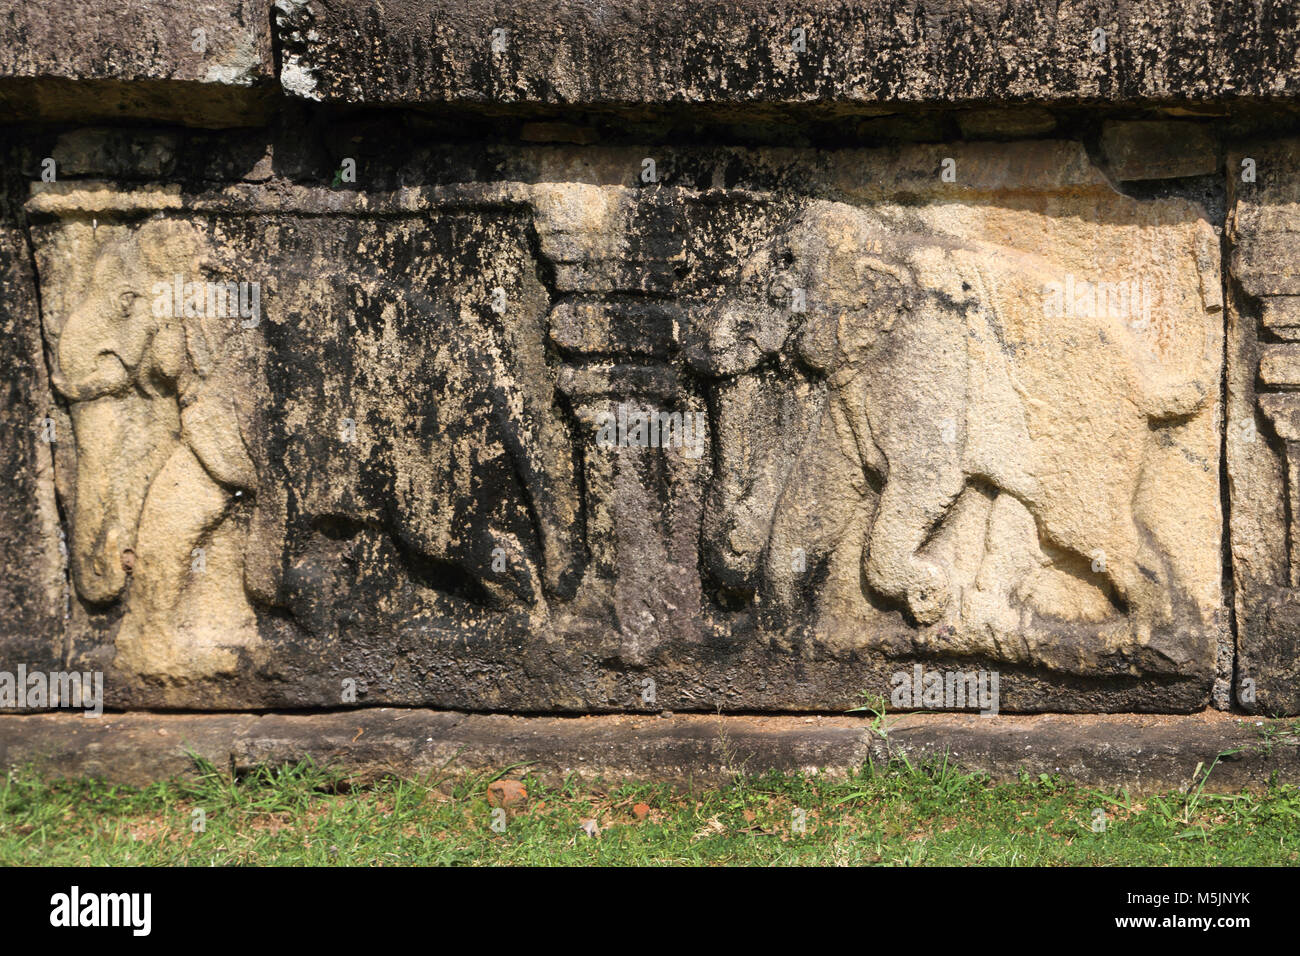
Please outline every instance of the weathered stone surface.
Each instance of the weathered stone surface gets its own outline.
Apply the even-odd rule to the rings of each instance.
[[[42,8],[0,1],[0,106],[7,135],[0,212],[6,486],[0,490],[0,660],[104,673],[110,708],[331,708],[354,703],[523,712],[838,711],[872,693],[948,710],[1185,712],[1213,706],[1300,714],[1296,443],[1300,441],[1300,160],[1298,11],[1282,2],[1049,8],[1037,3],[839,2],[487,5],[451,0],[207,0],[195,7],[60,0]]]
[[[54,485],[54,449],[72,438],[67,418],[50,393],[41,340],[37,283],[31,267],[30,251],[14,199],[20,186],[15,175],[18,165],[12,150],[0,150],[4,195],[0,195],[0,369],[0,429],[5,437],[0,446],[0,657],[11,664],[21,661],[33,668],[54,669],[63,657],[64,614],[69,596],[65,568],[66,543],[63,538]]]
[[[71,547],[70,665],[108,670],[111,706],[331,706],[348,701],[527,710],[840,709],[865,689],[889,695],[912,668],[998,671],[1001,709],[1196,709],[1208,701],[1222,633],[1217,431],[1212,416],[1222,348],[1217,241],[1206,209],[1185,199],[1120,196],[1073,141],[832,151],[590,147],[423,147],[396,170],[366,156],[367,191],[274,179],[263,184],[149,183],[161,154],[68,136],[84,169],[101,162],[138,186],[82,178],[34,186],[28,203],[53,393],[68,411],[75,446],[60,450],[57,473]],[[168,147],[183,174],[188,134]]]
[[[1188,114],[1215,103],[1279,101],[1294,97],[1300,78],[1295,8],[1284,0],[1213,6],[1173,0],[1140,6],[1046,7],[1032,0],[960,5],[948,0],[797,0],[772,4],[741,0],[664,7],[630,3],[594,5],[583,0],[494,6],[455,0],[400,0],[378,6],[359,0],[205,0],[182,11],[152,0],[122,6],[101,0],[7,1],[0,7],[0,107],[22,121],[60,122],[123,118],[202,126],[236,126],[264,122],[276,107],[276,93],[307,102],[450,107],[461,117],[483,120],[479,106],[528,115],[525,141],[589,143],[610,116],[632,119],[644,129],[685,128],[703,119],[773,143],[773,118],[842,138],[846,116],[867,116],[909,105],[974,107],[961,128],[997,139],[1046,131],[1048,125],[1007,118],[989,126],[990,111],[1023,104],[1151,104]],[[577,121],[556,114],[557,106],[592,109]],[[914,117],[886,117],[895,138]]]
[[[1022,109],[979,109],[964,111],[957,114],[957,121],[963,137],[969,139],[1012,139],[1035,136],[1050,132],[1056,127],[1057,121],[1050,111],[1040,108],[1029,107]]]
[[[1264,328],[1284,341],[1300,341],[1300,296],[1272,295],[1261,300],[1261,321]]]
[[[1300,570],[1294,521],[1300,492],[1300,393],[1291,391],[1299,381],[1293,344],[1300,320],[1292,295],[1300,290],[1300,252],[1295,241],[1300,222],[1300,140],[1248,144],[1229,154],[1231,268],[1237,291],[1230,300],[1227,378],[1226,460],[1231,491],[1231,536],[1236,593],[1238,702],[1245,709],[1268,714],[1300,711]]]
[[[1198,101],[1294,95],[1300,80],[1296,8],[1285,0],[1211,5],[1168,0],[1138,6],[1111,2],[1090,6],[1046,6],[1032,0],[967,4],[938,0],[917,2],[804,0],[772,3],[747,0],[659,5],[571,0],[488,5],[460,0],[393,0],[378,7],[363,0],[282,0],[277,26],[283,47],[282,82],[287,93],[310,100],[352,104],[576,104],[603,107],[666,104],[919,104],[925,103]]]
[[[1218,167],[1217,144],[1209,129],[1197,123],[1170,121],[1125,121],[1104,123],[1101,135],[1101,146],[1112,173],[1120,181],[1177,178],[1213,174]]]
[[[879,767],[892,756],[918,763],[935,760],[1003,782],[1046,773],[1087,786],[1128,789],[1134,796],[1201,783],[1205,769],[1204,792],[1233,792],[1300,780],[1300,750],[1283,725],[1213,713],[1187,716],[1082,715],[976,716],[919,713],[889,717],[884,738],[857,717],[676,715],[670,716],[530,717],[369,708],[353,712],[309,715],[108,715],[94,720],[63,714],[0,717],[0,769],[28,768],[49,776],[91,776],[139,786],[193,771],[192,752],[231,774],[310,759],[360,777],[490,771],[526,764],[529,773],[555,783],[572,777],[690,785],[728,784],[739,773],[790,772],[850,774],[871,760]]]
[[[178,9],[175,4],[150,0],[121,4],[92,0],[0,1],[0,110],[22,120],[83,121],[99,118],[147,118],[198,126],[244,126],[267,119],[267,96],[276,78],[272,56],[270,0],[195,0]]]
[[[1259,376],[1263,385],[1285,388],[1290,387],[1300,387],[1300,344],[1288,343],[1278,343],[1264,346],[1260,353]]]

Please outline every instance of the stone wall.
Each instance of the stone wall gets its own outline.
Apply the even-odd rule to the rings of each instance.
[[[452,0],[136,3],[0,0],[0,329],[4,362],[0,504],[0,670],[103,672],[107,707],[218,710],[394,705],[514,712],[841,711],[872,694],[916,707],[959,708],[953,677],[994,675],[1001,711],[1300,713],[1300,239],[1300,13],[1292,3],[799,2],[478,4]]]

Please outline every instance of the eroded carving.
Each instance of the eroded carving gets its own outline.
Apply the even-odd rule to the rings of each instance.
[[[746,291],[703,316],[694,360],[702,372],[723,377],[715,389],[723,448],[706,521],[706,561],[724,585],[757,588],[780,608],[802,608],[809,578],[799,556],[853,583],[857,566],[868,595],[899,602],[917,624],[1014,631],[1029,626],[1021,611],[1073,622],[1099,622],[1127,613],[1140,642],[1171,622],[1197,586],[1152,530],[1153,451],[1166,441],[1160,429],[1207,415],[1217,387],[1218,358],[1194,269],[1159,290],[1155,316],[1148,309],[1061,308],[1059,288],[1069,266],[970,238],[947,237],[910,214],[817,202],[746,266]],[[944,526],[973,508],[984,516],[962,546],[943,548]],[[984,554],[965,572],[954,563],[972,564],[964,546]],[[1204,222],[1192,242],[1209,242]]]
[[[1235,704],[1251,711],[1271,714],[1296,713],[1300,706],[1300,536],[1296,533],[1300,502],[1300,290],[1299,245],[1296,241],[1296,204],[1300,199],[1295,172],[1300,166],[1300,140],[1287,139],[1249,144],[1230,156],[1228,235],[1232,242],[1225,454],[1232,496],[1230,516],[1237,629]]]
[[[417,614],[472,615],[458,600],[502,610],[531,607],[544,616],[548,598],[571,596],[585,560],[571,446],[542,349],[547,299],[518,235],[478,228],[496,271],[482,270],[484,253],[459,247],[462,262],[450,260],[466,222],[444,231],[441,255],[431,253],[397,284],[363,260],[354,268],[327,267],[328,245],[261,248],[262,261],[222,243],[200,222],[158,217],[137,225],[67,222],[54,236],[65,262],[48,273],[59,278],[62,304],[46,320],[55,389],[68,403],[74,427],[75,465],[72,558],[77,593],[97,609],[123,608],[114,640],[119,668],[181,681],[227,673],[258,646],[261,611],[286,610],[323,638],[337,632],[340,611],[353,621]],[[430,596],[413,605],[339,608],[335,601],[363,601],[351,588],[379,574]],[[402,257],[423,241],[420,232],[372,225],[363,239]]]
[[[210,244],[193,223],[161,218],[135,228],[106,226],[87,264],[84,287],[62,325],[50,331],[55,364],[53,386],[69,403],[77,449],[76,495],[71,556],[75,586],[86,600],[103,606],[130,592],[116,641],[121,667],[151,673],[209,672],[233,669],[235,648],[257,643],[254,615],[243,589],[242,535],[226,520],[232,499],[256,491],[257,475],[248,448],[248,397],[253,386],[240,338],[254,333],[238,315],[238,286],[232,301]]]
[[[623,185],[612,171],[634,151],[527,151],[502,158],[508,179],[362,192],[274,182],[183,196],[174,189],[52,184],[31,200],[49,351],[59,396],[75,419],[75,448],[59,448],[59,488],[75,540],[74,654],[111,656],[130,700],[314,706],[337,703],[341,679],[356,680],[359,701],[484,708],[644,709],[641,680],[657,682],[656,707],[828,708],[910,663],[959,658],[1002,670],[1003,709],[1199,708],[1209,691],[1220,608],[1218,445],[1213,409],[1220,353],[1216,236],[1191,201],[1119,196],[1074,143],[976,148],[959,156],[967,201],[950,202],[928,149],[912,154],[709,153],[662,169],[691,169],[703,186]],[[155,284],[183,281],[260,282],[260,320],[152,314]],[[691,442],[608,441],[600,428],[623,411],[690,420]],[[907,204],[889,199],[886,173],[906,185]],[[1007,194],[1008,169],[1037,183]],[[195,548],[207,548],[205,581],[192,571]]]

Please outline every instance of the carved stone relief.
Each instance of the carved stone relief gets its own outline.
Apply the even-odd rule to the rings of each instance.
[[[812,613],[834,632],[862,635],[905,612],[918,645],[1012,660],[1030,657],[1065,669],[1100,666],[1107,653],[1149,658],[1150,666],[1176,666],[1206,651],[1201,638],[1215,629],[1218,585],[1215,443],[1212,408],[1219,372],[1219,301],[1213,230],[1189,208],[1153,249],[1140,227],[1104,224],[1033,250],[997,244],[974,231],[955,236],[928,210],[815,202],[749,264],[749,296],[723,303],[707,318],[695,359],[703,371],[716,375],[722,447],[705,523],[705,563],[726,587],[755,591],[789,618]],[[1004,229],[1019,215],[1026,234],[1052,227],[1037,210],[1005,210]],[[1199,503],[1173,516],[1166,505],[1177,498]]]
[[[955,146],[959,187],[935,177],[940,150],[707,150],[660,156],[663,182],[638,182],[636,149],[507,149],[461,166],[432,156],[414,183],[366,192],[282,183],[192,190],[83,181],[36,188],[29,202],[53,395],[70,419],[73,442],[57,451],[58,492],[71,529],[71,658],[110,662],[117,700],[134,705],[331,706],[350,679],[363,701],[534,710],[701,708],[835,709],[918,661],[968,661],[1003,669],[1004,709],[1196,709],[1208,701],[1223,631],[1218,399],[1223,349],[1218,240],[1205,209],[1187,198],[1135,198],[1118,193],[1074,142]]]
[[[1300,364],[1300,253],[1294,236],[1299,196],[1294,175],[1300,167],[1300,144],[1293,140],[1251,144],[1228,157],[1232,291],[1229,330],[1225,455],[1231,490],[1231,533],[1238,641],[1236,703],[1248,710],[1268,714],[1295,713],[1300,707],[1300,554],[1297,550],[1296,519],[1300,488]]]

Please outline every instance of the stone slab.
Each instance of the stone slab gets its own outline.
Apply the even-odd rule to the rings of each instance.
[[[1293,138],[1240,144],[1228,157],[1230,270],[1233,278],[1228,313],[1227,407],[1225,453],[1231,494],[1229,516],[1236,601],[1238,702],[1248,710],[1268,714],[1295,712],[1300,704],[1300,558],[1294,524],[1300,492],[1300,396],[1294,390],[1298,375],[1295,347],[1297,316],[1295,293],[1300,292],[1296,237],[1300,224],[1300,193],[1295,172],[1300,169],[1300,141]]]
[[[986,2],[863,0],[716,0],[704,3],[599,3],[571,0],[486,4],[465,0],[390,0],[378,8],[365,0],[281,0],[277,26],[283,50],[282,85],[290,95],[322,103],[384,105],[464,104],[593,107],[796,105],[808,111],[867,105],[1066,103],[1201,102],[1294,96],[1300,83],[1296,8],[1284,0],[1222,5],[1169,0],[1134,5],[1110,1],[1099,4],[1046,6],[1034,0]]]
[[[1226,793],[1300,780],[1300,752],[1292,725],[1209,712],[1185,716],[976,716],[909,714],[887,717],[885,737],[872,731],[870,720],[847,716],[712,716],[708,715],[533,717],[380,708],[318,714],[108,714],[93,720],[69,714],[0,716],[0,769],[29,768],[51,777],[96,777],[137,786],[192,772],[194,753],[231,774],[307,759],[362,777],[491,770],[526,764],[528,772],[556,782],[572,774],[588,780],[726,784],[738,773],[760,774],[766,771],[849,774],[867,763],[905,757],[913,763],[944,759],[952,766],[1003,781],[1044,773],[1087,786],[1128,789],[1133,795],[1190,787],[1213,764],[1205,790]]]
[[[126,4],[97,0],[1,0],[0,5],[0,115],[7,121],[63,122],[102,119],[150,119],[193,126],[238,126],[266,122],[276,76],[272,53],[271,0],[197,0],[180,5],[159,0],[139,0]]]
[[[26,206],[53,390],[73,438],[55,458],[60,503],[69,528],[68,668],[105,672],[109,707],[301,708],[355,703],[528,711],[836,711],[865,691],[891,696],[916,665],[952,684],[996,672],[1002,711],[1198,711],[1216,686],[1227,627],[1222,594],[1216,393],[1222,316],[1216,237],[1210,210],[1181,195],[1140,198],[1117,193],[1080,142],[1067,139],[859,150],[424,144],[396,151],[391,140],[349,136],[356,157],[281,151],[279,143],[236,139],[224,150],[208,133],[128,138],[107,130],[62,134],[56,147],[76,176],[32,185]],[[265,181],[243,181],[273,145]],[[328,180],[352,158],[359,183]]]
[[[1213,174],[1218,167],[1218,146],[1213,133],[1205,126],[1197,123],[1170,121],[1111,121],[1103,124],[1100,143],[1112,173],[1119,180],[1128,181],[1178,178]]]
[[[65,617],[71,598],[67,576],[67,544],[62,531],[56,495],[54,461],[57,448],[72,439],[70,423],[51,393],[39,319],[39,291],[19,205],[13,201],[20,187],[16,173],[20,165],[16,151],[0,144],[0,258],[0,431],[5,436],[0,445],[0,658],[50,670],[61,662],[65,648]]]

